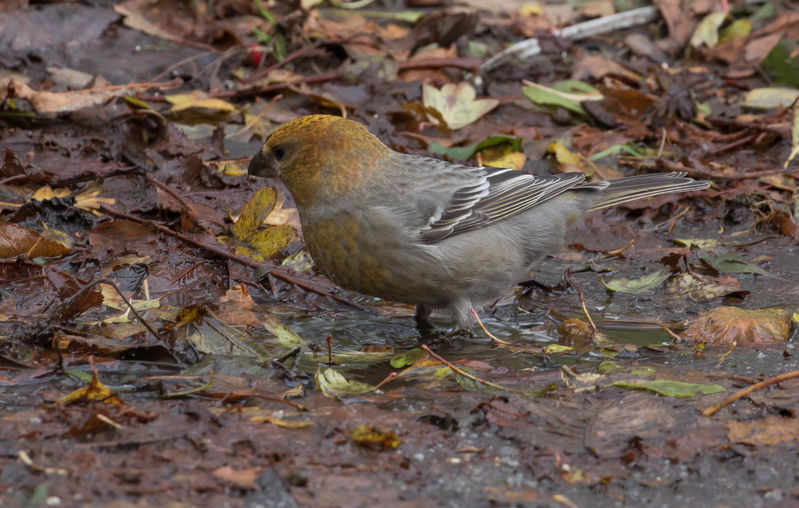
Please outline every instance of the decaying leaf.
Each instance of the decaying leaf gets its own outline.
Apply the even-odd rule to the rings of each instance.
[[[750,310],[728,306],[722,306],[702,314],[697,318],[693,320],[689,328],[681,335],[686,338],[698,342],[704,342],[717,345],[727,345],[735,342],[740,346],[755,346],[778,345],[784,344],[788,340],[790,331],[792,313],[787,310],[775,308],[767,309]]]
[[[652,293],[665,281],[670,277],[670,271],[666,269],[662,269],[635,279],[620,278],[607,280],[604,277],[600,279],[605,288],[611,291],[639,295]]]
[[[336,397],[358,395],[374,391],[374,387],[365,383],[349,380],[333,368],[328,368],[323,370],[320,366],[317,370],[314,376],[317,388],[327,397],[335,398]]]
[[[768,445],[775,445],[786,442],[799,441],[799,419],[792,417],[771,416],[766,418],[750,421],[733,421],[727,423],[729,441],[757,446]]]
[[[371,447],[376,446],[384,449],[393,449],[398,447],[402,440],[392,431],[381,431],[369,425],[360,425],[351,431],[349,436],[352,441],[364,447]]]

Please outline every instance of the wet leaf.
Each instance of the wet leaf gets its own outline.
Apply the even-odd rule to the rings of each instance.
[[[709,253],[702,253],[699,257],[705,263],[719,272],[736,274],[740,273],[766,275],[770,275],[767,271],[743,259],[732,253],[723,253],[716,255]]]
[[[558,344],[549,344],[544,347],[544,353],[549,354],[554,354],[565,353],[570,352],[574,350],[574,348],[570,346]]]
[[[477,99],[475,89],[467,82],[457,83],[447,83],[440,90],[428,84],[423,84],[423,102],[425,106],[436,109],[441,114],[450,129],[456,130],[474,122],[500,104],[498,100],[489,98]],[[428,118],[432,123],[437,123],[437,119],[428,114]]]
[[[415,348],[400,355],[393,357],[390,361],[391,368],[399,369],[413,364],[422,358],[426,357],[427,353],[423,350],[419,348]]]
[[[639,295],[652,293],[665,281],[670,277],[670,271],[666,269],[662,269],[657,271],[643,276],[636,279],[619,278],[606,281],[604,277],[600,279],[605,288],[611,291]]]
[[[691,383],[671,380],[632,380],[617,381],[611,384],[613,386],[652,391],[665,396],[678,397],[682,398],[687,397],[693,397],[700,394],[710,394],[719,393],[725,391],[724,387],[719,385]]]
[[[116,310],[125,311],[129,311],[129,306],[123,300],[117,291],[113,287],[104,283],[99,285],[103,299],[102,304]],[[146,300],[137,300],[128,300],[136,311],[144,311],[150,309],[157,309],[160,305],[160,300],[156,299]]]
[[[264,358],[268,356],[268,352],[263,343],[248,333],[233,327],[218,318],[208,310],[200,306],[191,306],[181,310],[178,316],[178,324],[173,334],[177,346],[188,344],[196,351],[203,354]]]
[[[379,447],[385,450],[397,448],[402,441],[393,431],[383,431],[369,425],[359,425],[350,432],[349,436],[352,441],[361,446],[368,447]]]
[[[283,325],[278,319],[268,315],[261,315],[261,321],[266,329],[275,336],[279,345],[286,348],[307,347],[308,342],[299,335]]]
[[[88,385],[82,387],[59,399],[59,403],[67,405],[79,402],[102,401],[113,404],[120,404],[123,402],[117,398],[110,389],[101,382],[95,373],[92,377]]]
[[[100,196],[102,189],[94,187],[80,193],[75,196],[75,207],[81,209],[89,211],[98,215],[96,211],[99,208],[104,205],[115,205],[116,200],[112,198],[105,198]]]
[[[229,466],[224,466],[214,470],[211,474],[215,477],[242,489],[255,489],[257,486],[255,481],[261,472],[260,468],[252,468],[240,470],[236,470]]]
[[[739,346],[778,345],[784,344],[789,338],[792,312],[786,310],[774,308],[770,309],[748,310],[729,306],[722,306],[701,314],[692,321],[688,329],[681,335],[685,338],[716,345],[737,343]]]
[[[262,259],[269,259],[291,243],[296,238],[296,234],[293,228],[287,225],[280,225],[276,226],[271,226],[263,230],[256,233],[249,238],[248,242],[255,250]]]
[[[799,441],[799,419],[792,417],[771,416],[766,418],[752,421],[733,421],[727,423],[729,441],[757,446],[770,445],[776,445],[784,442]]]
[[[597,373],[602,375],[606,375],[622,371],[625,369],[615,362],[609,361],[602,361],[597,367]]]
[[[730,276],[713,277],[709,276],[703,276],[699,279],[690,273],[680,273],[667,283],[665,292],[667,295],[681,298],[686,297],[695,302],[705,302],[740,290],[740,283],[737,279]]]
[[[332,398],[343,396],[347,396],[358,395],[371,392],[376,389],[372,386],[361,382],[348,380],[341,374],[333,368],[327,368],[323,370],[319,367],[314,376],[315,381],[317,388],[321,391],[324,396]]]
[[[69,252],[71,245],[71,239],[68,243],[61,232],[60,236],[55,230],[48,234],[46,229],[42,235],[26,228],[6,222],[0,222],[0,258],[10,258],[25,254],[28,258],[47,257],[59,257]]]
[[[298,272],[308,272],[313,265],[313,261],[308,251],[302,250],[283,259],[280,265],[289,267]]]
[[[276,194],[273,188],[267,186],[259,189],[245,205],[241,212],[239,218],[233,226],[234,236],[238,239],[244,241],[250,238],[258,229],[274,207],[276,202]]]

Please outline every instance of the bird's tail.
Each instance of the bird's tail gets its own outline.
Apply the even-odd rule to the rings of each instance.
[[[598,182],[587,185],[607,184],[601,191],[601,196],[589,210],[597,210],[639,199],[669,193],[674,193],[706,189],[710,182],[694,180],[685,176],[683,172],[638,175],[602,182]]]

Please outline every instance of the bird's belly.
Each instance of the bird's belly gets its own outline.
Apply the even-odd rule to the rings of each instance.
[[[341,287],[374,296],[407,303],[428,303],[432,283],[420,268],[423,262],[422,255],[409,245],[410,239],[370,231],[369,225],[352,218],[322,219],[306,225],[303,229],[309,250],[318,269]],[[434,271],[436,267],[428,267]]]

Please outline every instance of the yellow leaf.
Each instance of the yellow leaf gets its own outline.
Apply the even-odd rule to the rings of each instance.
[[[350,434],[350,439],[354,442],[362,446],[368,447],[373,446],[378,446],[384,449],[393,449],[398,447],[402,440],[392,431],[382,431],[368,425],[360,425],[354,429]]]
[[[212,98],[202,91],[196,90],[186,94],[177,94],[165,96],[166,100],[173,105],[170,111],[175,112],[193,108],[197,108],[228,112],[234,111],[236,109],[234,105],[221,99]]]
[[[235,237],[241,241],[247,241],[254,235],[258,228],[275,206],[276,198],[276,194],[273,188],[269,187],[262,187],[247,203],[242,210],[239,218],[233,226],[233,232]]]
[[[293,241],[296,235],[294,230],[291,226],[285,225],[277,225],[265,229],[254,234],[249,240],[250,245],[255,248],[259,255],[266,259],[270,258]]]
[[[560,141],[556,141],[548,145],[547,152],[555,155],[557,161],[561,164],[568,164],[574,166],[580,167],[582,162],[579,156],[572,152],[564,145]]]
[[[53,189],[48,185],[39,188],[33,195],[31,199],[39,201],[43,201],[55,198],[66,197],[72,193],[68,189],[62,188]]]
[[[105,401],[109,403],[121,404],[120,400],[114,396],[110,389],[101,383],[95,373],[88,385],[82,387],[59,399],[59,403],[68,404],[84,401]]]
[[[503,168],[510,168],[518,170],[522,169],[526,160],[526,156],[521,152],[515,152],[510,144],[507,143],[487,148],[480,151],[483,165],[492,167]]]

